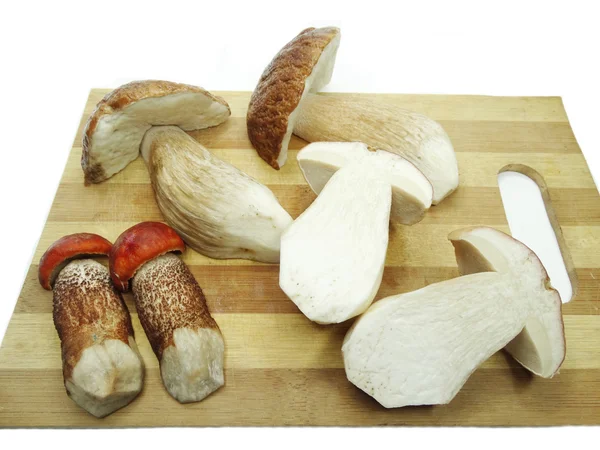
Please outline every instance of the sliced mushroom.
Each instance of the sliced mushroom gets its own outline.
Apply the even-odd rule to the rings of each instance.
[[[286,162],[288,145],[293,131],[295,121],[301,104],[309,92],[318,92],[330,81],[340,40],[340,30],[334,27],[325,28],[307,28],[282,48],[265,69],[252,95],[247,112],[247,125],[248,137],[262,159],[276,169],[280,169]]]
[[[409,225],[419,222],[432,204],[432,186],[425,176],[411,163],[401,157],[385,151],[369,151],[365,144],[357,142],[319,142],[307,145],[299,152],[297,157],[298,163],[306,180],[317,195],[319,194],[333,174],[342,167],[357,162],[361,162],[378,170],[379,176],[385,178],[392,186],[392,204],[391,217],[401,223]]]
[[[457,188],[459,180],[459,175],[456,157],[451,141],[441,125],[424,115],[382,102],[377,102],[359,98],[310,94],[303,100],[302,107],[297,114],[294,126],[294,134],[309,142],[328,141],[360,141],[371,147],[388,151],[401,156],[411,162],[426,176],[433,186],[433,205],[437,204]]]
[[[123,169],[138,156],[142,139],[147,130],[153,125],[176,125],[185,130],[202,129],[218,125],[226,120],[230,115],[230,108],[224,100],[199,87],[166,81],[146,80],[128,83],[112,91],[100,101],[86,123],[83,138],[83,150],[81,163],[85,176],[86,184],[102,182]]]
[[[140,393],[143,384],[144,366],[136,345],[129,313],[120,295],[111,284],[109,272],[104,266],[91,259],[76,259],[94,255],[108,255],[111,249],[111,243],[96,234],[81,233],[62,237],[52,245],[41,258],[39,266],[39,283],[47,290],[53,289],[53,320],[61,342],[64,382],[68,394],[75,403],[96,417],[103,417],[130,403]]]
[[[224,356],[224,341],[218,326],[210,314],[202,290],[184,262],[171,252],[182,252],[185,248],[185,244],[173,229],[164,224],[156,222],[143,222],[132,227],[122,233],[113,246],[109,258],[111,276],[116,286],[123,291],[128,290],[130,279],[139,318],[153,350],[159,361],[162,381],[169,394],[182,403],[200,401],[224,384],[223,364]]]
[[[389,220],[392,194],[391,184],[374,169],[358,162],[341,168],[335,173],[309,208],[305,210],[283,234],[281,240],[280,287],[309,319],[322,324],[338,323],[360,314],[368,308],[376,294],[382,279],[388,241]]]
[[[154,127],[145,134],[142,146],[142,154],[147,164],[158,205],[166,220],[194,250],[213,258],[244,258],[273,263],[279,262],[280,237],[283,230],[292,222],[292,218],[281,206],[268,188],[231,165],[217,158],[191,137],[177,127]]]
[[[449,403],[480,364],[504,347],[526,368],[543,377],[551,377],[556,374],[565,357],[565,345],[560,296],[550,285],[546,271],[536,255],[526,246],[505,234],[486,226],[454,232],[449,236],[455,248],[460,271],[469,275],[430,285],[417,291],[389,297],[376,303],[356,321],[346,335],[342,349],[347,378],[386,407]]]

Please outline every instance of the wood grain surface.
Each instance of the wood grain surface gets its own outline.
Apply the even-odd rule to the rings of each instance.
[[[387,410],[346,380],[341,355],[341,342],[352,321],[334,326],[319,326],[307,320],[278,287],[278,266],[239,260],[212,260],[187,249],[184,258],[204,290],[210,308],[226,339],[226,385],[201,403],[181,405],[169,396],[161,384],[157,361],[140,326],[130,294],[124,296],[132,316],[137,342],[146,365],[146,380],[143,392],[132,404],[104,419],[96,419],[78,407],[66,395],[62,379],[59,341],[52,322],[52,293],[42,289],[37,282],[37,263],[50,243],[66,234],[84,231],[98,233],[113,241],[125,228],[144,220],[162,220],[141,158],[103,184],[84,187],[80,164],[82,128],[88,115],[107,90],[91,91],[58,191],[0,350],[0,427],[248,426],[311,425],[365,426],[380,425],[503,425],[520,426],[600,423],[600,197],[570,126],[560,98],[410,95],[334,94],[364,96],[424,113],[439,121],[449,134],[457,152],[461,179],[459,189],[438,206],[433,207],[422,222],[411,227],[392,223],[385,273],[377,298],[412,290],[457,276],[456,261],[447,233],[461,227],[482,224],[508,231],[496,177],[501,170],[518,170],[532,177],[540,186],[575,289],[573,301],[563,306],[568,354],[559,375],[548,381],[530,374],[502,352],[495,355],[473,374],[450,405]],[[296,217],[316,198],[301,175],[294,156],[306,143],[293,136],[289,160],[281,171],[273,170],[257,156],[246,137],[245,114],[250,92],[219,92],[231,104],[232,118],[217,128],[189,133],[215,153],[269,186],[292,217]]]

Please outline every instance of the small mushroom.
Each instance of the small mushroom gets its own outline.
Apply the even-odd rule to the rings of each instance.
[[[50,246],[41,259],[39,265],[39,281],[43,288],[53,291],[53,320],[61,342],[64,382],[68,394],[75,403],[96,417],[103,417],[130,403],[140,393],[143,384],[144,366],[136,345],[130,316],[121,296],[115,289],[110,280],[109,271],[102,265],[91,259],[77,259],[97,255],[107,256],[111,249],[111,243],[97,234],[81,233],[63,237]]]
[[[410,405],[446,404],[452,400],[478,366],[503,347],[523,366],[537,375],[548,378],[556,374],[565,357],[565,342],[560,295],[551,286],[545,269],[533,251],[508,235],[486,226],[454,231],[449,237],[454,246],[461,277],[433,284],[413,292],[392,296],[375,303],[359,318],[347,333],[342,348],[346,373],[349,380],[386,407],[400,407]]]
[[[145,80],[131,82],[120,87],[107,94],[98,104],[86,123],[83,136],[83,149],[81,163],[84,172],[86,184],[102,182],[123,169],[138,156],[142,139],[147,130],[156,125],[175,125],[186,131],[206,128],[218,125],[230,117],[230,108],[224,100],[199,87],[165,81]]]
[[[214,156],[195,140],[177,127],[154,127],[146,133],[142,145],[142,155],[147,164],[157,203],[166,220],[193,249],[209,257],[222,259],[233,258],[242,258],[278,264],[281,234],[293,220],[282,207],[270,189],[230,164]]]
[[[250,100],[247,113],[247,125],[248,137],[262,159],[276,169],[280,169],[286,162],[288,145],[293,131],[295,120],[302,102],[310,92],[317,92],[330,82],[341,35],[338,28],[327,27],[325,28],[308,28],[304,30],[280,50],[263,72]]]
[[[182,403],[200,401],[224,384],[223,364],[224,356],[224,342],[218,326],[210,314],[202,290],[184,262],[171,252],[182,252],[185,248],[184,242],[172,228],[160,222],[144,222],[133,226],[119,236],[111,250],[109,261],[112,280],[120,291],[128,291],[130,279],[138,316],[154,352],[159,361],[162,380],[169,394]]]

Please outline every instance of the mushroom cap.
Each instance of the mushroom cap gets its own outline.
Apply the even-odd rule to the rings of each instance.
[[[40,259],[38,271],[38,278],[41,285],[44,289],[51,290],[58,274],[71,260],[81,258],[86,258],[92,255],[102,255],[106,256],[110,253],[112,245],[108,240],[96,234],[88,233],[77,233],[62,237],[53,243],[46,251]]]
[[[333,27],[309,28],[304,30],[280,50],[263,72],[250,100],[247,115],[247,127],[248,137],[262,159],[276,169],[283,166],[287,157],[287,149],[294,125],[296,115],[302,101],[309,92],[319,91],[330,81],[340,40],[340,29]]]
[[[161,222],[141,222],[124,231],[116,240],[109,255],[109,265],[111,278],[117,289],[123,292],[127,291],[129,287],[129,281],[143,264],[159,256],[169,252],[183,252],[185,248],[185,243],[173,228]]]
[[[120,87],[107,94],[98,104],[86,123],[83,136],[83,149],[81,162],[86,184],[104,181],[123,169],[138,156],[140,144],[145,133],[152,125],[175,125],[185,130],[202,129],[218,125],[226,120],[230,115],[230,108],[225,101],[200,87],[166,81],[145,80],[131,82]]]
[[[432,204],[433,189],[431,184],[419,169],[413,164],[401,156],[382,150],[370,151],[365,143],[358,142],[316,142],[306,146],[298,153],[297,158],[298,163],[306,180],[314,192],[318,195],[335,172],[341,168],[354,162],[358,162],[376,170],[380,177],[388,180],[392,186],[392,202],[391,217],[401,223],[409,225],[419,222]]]

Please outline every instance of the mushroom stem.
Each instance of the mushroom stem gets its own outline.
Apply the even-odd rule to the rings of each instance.
[[[163,382],[168,392],[181,403],[200,401],[224,384],[223,366],[224,350],[224,343],[218,326],[209,313],[202,290],[184,262],[176,255],[169,253],[151,260],[140,267],[133,278],[132,289],[139,318],[154,351],[160,362],[160,369]]]

